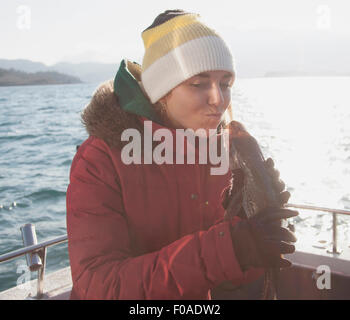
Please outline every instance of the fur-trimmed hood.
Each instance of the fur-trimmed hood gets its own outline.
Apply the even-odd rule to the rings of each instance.
[[[136,114],[123,109],[120,102],[120,98],[114,89],[114,85],[117,79],[111,79],[99,85],[99,86],[94,93],[91,100],[87,106],[86,106],[81,115],[82,122],[86,129],[89,135],[95,136],[103,140],[111,147],[115,147],[121,149],[127,142],[121,141],[121,135],[124,130],[130,128],[134,128],[142,132],[143,130],[143,124],[140,118],[141,114]],[[136,63],[132,63],[128,61],[123,60],[116,77],[119,76],[123,73],[128,72],[133,78],[135,88],[131,88],[131,91],[136,91],[133,98],[136,98],[138,92],[134,89],[143,90],[140,81],[141,70]],[[142,98],[147,99],[144,93]],[[147,116],[145,113],[143,116]]]

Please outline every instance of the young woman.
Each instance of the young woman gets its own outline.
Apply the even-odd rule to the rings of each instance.
[[[68,244],[73,284],[71,299],[211,299],[211,290],[226,281],[237,285],[255,280],[261,276],[265,267],[285,267],[291,264],[280,255],[293,252],[295,247],[289,243],[296,238],[286,229],[275,226],[280,219],[295,216],[296,212],[284,209],[267,211],[268,219],[255,219],[248,221],[237,217],[231,220],[224,219],[226,202],[235,187],[230,170],[214,175],[212,170],[217,164],[199,162],[199,155],[210,151],[211,142],[220,139],[225,115],[231,107],[231,89],[236,77],[231,52],[220,36],[201,21],[198,15],[178,10],[168,10],[158,16],[142,34],[145,50],[142,66],[127,60],[122,61],[114,81],[108,81],[99,87],[81,116],[90,136],[79,148],[71,166],[70,181],[67,192],[67,218]],[[289,196],[278,178],[278,173],[269,162],[271,174],[275,177],[276,187],[281,193],[281,203],[286,202]],[[195,135],[177,134],[178,129],[194,129]],[[156,140],[160,133],[173,139]],[[207,149],[201,149],[198,145],[204,139]],[[130,149],[131,136],[137,143]],[[179,137],[183,138],[183,145],[177,143]],[[187,161],[193,154],[195,161]]]

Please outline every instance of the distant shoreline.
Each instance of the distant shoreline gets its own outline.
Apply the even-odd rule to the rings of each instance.
[[[9,86],[17,86],[40,85],[45,85],[68,84],[74,84],[83,83],[79,78],[65,74],[54,71],[38,72],[33,73],[29,73],[12,69],[0,69],[0,87]]]
[[[20,87],[37,86],[42,86],[59,85],[67,85],[84,84],[88,84],[85,82],[78,82],[76,83],[43,83],[37,84],[33,83],[23,84],[0,84],[0,87]]]
[[[350,73],[346,73],[324,72],[268,72],[261,76],[265,78],[282,77],[350,77]]]

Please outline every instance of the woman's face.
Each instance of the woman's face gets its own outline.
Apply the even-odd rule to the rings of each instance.
[[[161,99],[166,105],[166,116],[174,128],[190,128],[196,130],[202,128],[206,130],[207,136],[209,133],[208,129],[216,129],[223,117],[225,111],[231,103],[231,89],[234,81],[234,77],[231,73],[224,71],[208,71],[196,75],[183,82],[172,90],[170,94]]]

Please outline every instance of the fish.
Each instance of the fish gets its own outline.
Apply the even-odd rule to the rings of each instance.
[[[240,168],[243,172],[243,181],[241,189],[232,196],[227,206],[226,211],[227,219],[231,218],[242,213],[242,207],[247,220],[258,214],[268,207],[281,208],[283,207],[280,200],[278,191],[274,188],[274,181],[265,164],[265,158],[257,141],[253,136],[248,133],[243,124],[237,121],[232,121],[224,128],[228,130],[229,138],[229,167],[232,172]],[[264,300],[277,300],[277,291],[279,268],[271,268],[265,270],[263,290],[261,298]]]

